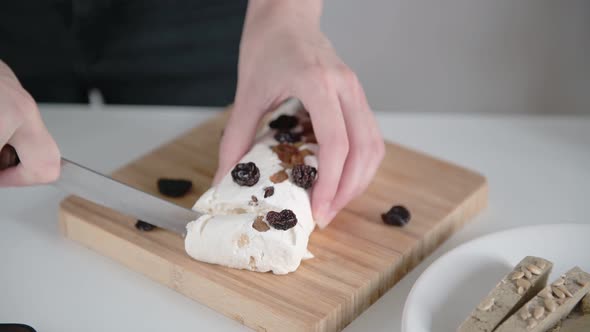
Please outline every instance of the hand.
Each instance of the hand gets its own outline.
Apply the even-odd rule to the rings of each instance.
[[[316,0],[284,0],[280,1],[250,0],[240,48],[238,84],[233,112],[227,124],[220,148],[219,168],[214,181],[216,184],[229,171],[250,148],[260,121],[263,115],[289,97],[297,97],[309,112],[320,149],[318,155],[318,178],[313,188],[311,201],[314,218],[321,228],[325,227],[350,200],[364,191],[374,175],[384,155],[384,143],[359,81],[353,72],[341,61],[319,27],[321,4]]]
[[[17,166],[0,171],[0,186],[20,186],[52,182],[58,177],[60,168],[60,153],[56,144],[44,125],[34,100],[23,88],[14,74],[7,65],[0,61],[0,149],[7,144],[13,145],[21,162]]]

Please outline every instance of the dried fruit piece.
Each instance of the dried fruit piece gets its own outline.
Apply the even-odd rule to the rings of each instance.
[[[259,180],[260,174],[258,167],[252,161],[247,163],[238,163],[234,168],[231,173],[233,179],[235,183],[239,184],[241,186],[252,186],[256,184]]]
[[[288,175],[285,170],[281,170],[270,176],[270,178],[271,182],[276,183],[280,183],[288,179]]]
[[[286,131],[278,131],[274,136],[275,140],[276,140],[280,143],[295,143],[300,141],[301,139],[301,135],[299,134]]]
[[[294,159],[298,160],[299,152],[298,148],[290,144],[286,143],[281,143],[271,148],[273,152],[275,152],[280,160],[285,163],[289,164],[293,164],[293,159]]]
[[[264,198],[267,198],[273,195],[274,195],[274,187],[272,186],[268,186],[270,187],[266,187],[262,190],[264,190]]]
[[[258,198],[254,195],[252,195],[251,198],[250,202],[248,204],[251,206],[257,206],[258,204]]]
[[[161,178],[157,180],[157,185],[159,192],[163,195],[170,197],[181,197],[185,195],[190,191],[192,187],[192,182],[189,180],[183,179]]]
[[[386,213],[381,215],[383,222],[389,225],[400,226],[405,226],[411,219],[411,215],[409,211],[406,207],[399,205],[393,207]]]
[[[294,116],[289,115],[285,115],[283,114],[273,120],[269,123],[269,127],[273,129],[284,130],[289,130],[295,127],[299,123],[298,119]]]
[[[307,156],[312,155],[313,157],[314,153],[314,152],[308,149],[304,149],[304,150],[299,151],[299,153],[301,156],[303,158]]]
[[[270,229],[269,225],[265,222],[264,221],[262,216],[258,216],[252,225],[253,228],[260,232],[265,232],[269,230]]]
[[[292,180],[294,184],[305,189],[311,188],[315,179],[317,175],[317,171],[316,168],[311,166],[302,164],[298,164],[293,167],[292,172]]]
[[[135,228],[141,231],[150,231],[156,228],[157,227],[153,225],[141,220],[137,220],[136,225],[135,223]]]
[[[293,227],[297,224],[297,219],[295,214],[291,210],[285,209],[280,212],[270,211],[266,214],[266,219],[271,226],[276,229],[283,230],[287,230]]]

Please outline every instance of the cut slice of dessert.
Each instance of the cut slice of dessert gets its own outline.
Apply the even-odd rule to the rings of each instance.
[[[468,318],[461,324],[457,331],[460,332],[491,332],[522,305],[533,297],[546,285],[548,276],[552,268],[553,264],[547,260],[539,257],[527,256],[509,273],[496,285],[472,312]]]
[[[574,267],[551,284],[542,289],[536,296],[525,304],[525,305],[498,327],[497,332],[517,332],[521,331],[532,332],[542,332],[547,331],[568,315],[572,310],[590,290],[590,275],[582,270],[578,267]]]

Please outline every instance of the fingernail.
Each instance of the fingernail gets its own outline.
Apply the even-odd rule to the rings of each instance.
[[[316,223],[320,229],[323,229],[329,224],[330,220],[328,217],[328,207],[326,206],[322,206],[320,207],[319,207],[314,215],[314,220],[315,218]]]

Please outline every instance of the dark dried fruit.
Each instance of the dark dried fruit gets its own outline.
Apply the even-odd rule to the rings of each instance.
[[[265,223],[262,216],[258,216],[252,225],[253,228],[260,232],[265,232],[269,230],[270,228],[266,222]]]
[[[135,225],[136,228],[141,231],[150,231],[156,228],[157,227],[153,225],[141,220],[138,220]]]
[[[274,187],[272,186],[268,186],[270,187],[265,187],[264,190],[264,198],[270,197],[270,196],[274,195]]]
[[[311,166],[302,164],[298,164],[293,167],[292,174],[292,180],[296,185],[305,189],[311,188],[316,177],[317,173],[316,168]]]
[[[280,183],[288,179],[288,175],[285,170],[281,170],[270,176],[270,178],[271,182],[276,183]]]
[[[258,206],[258,198],[256,196],[252,195],[251,197],[251,201],[249,203],[250,206]]]
[[[300,141],[301,139],[301,135],[299,134],[286,131],[278,131],[274,136],[275,140],[276,140],[280,143],[295,143]]]
[[[190,191],[192,187],[192,183],[190,180],[182,179],[160,178],[157,182],[158,189],[161,194],[170,197],[181,197],[185,195]]]
[[[392,207],[388,212],[381,215],[383,222],[389,225],[398,226],[405,226],[411,220],[411,215],[409,211],[406,207],[399,205]]]
[[[295,116],[285,115],[280,115],[280,116],[269,123],[269,127],[273,129],[279,129],[277,130],[287,131],[293,128],[298,125],[298,120]]]
[[[297,224],[297,219],[295,214],[291,210],[285,209],[280,212],[270,211],[267,213],[266,218],[267,221],[273,228],[281,230],[287,230],[293,227]]]
[[[252,161],[247,163],[240,163],[235,166],[231,173],[233,179],[235,183],[239,184],[241,186],[252,186],[256,184],[260,178],[260,174],[259,170],[256,165]]]

